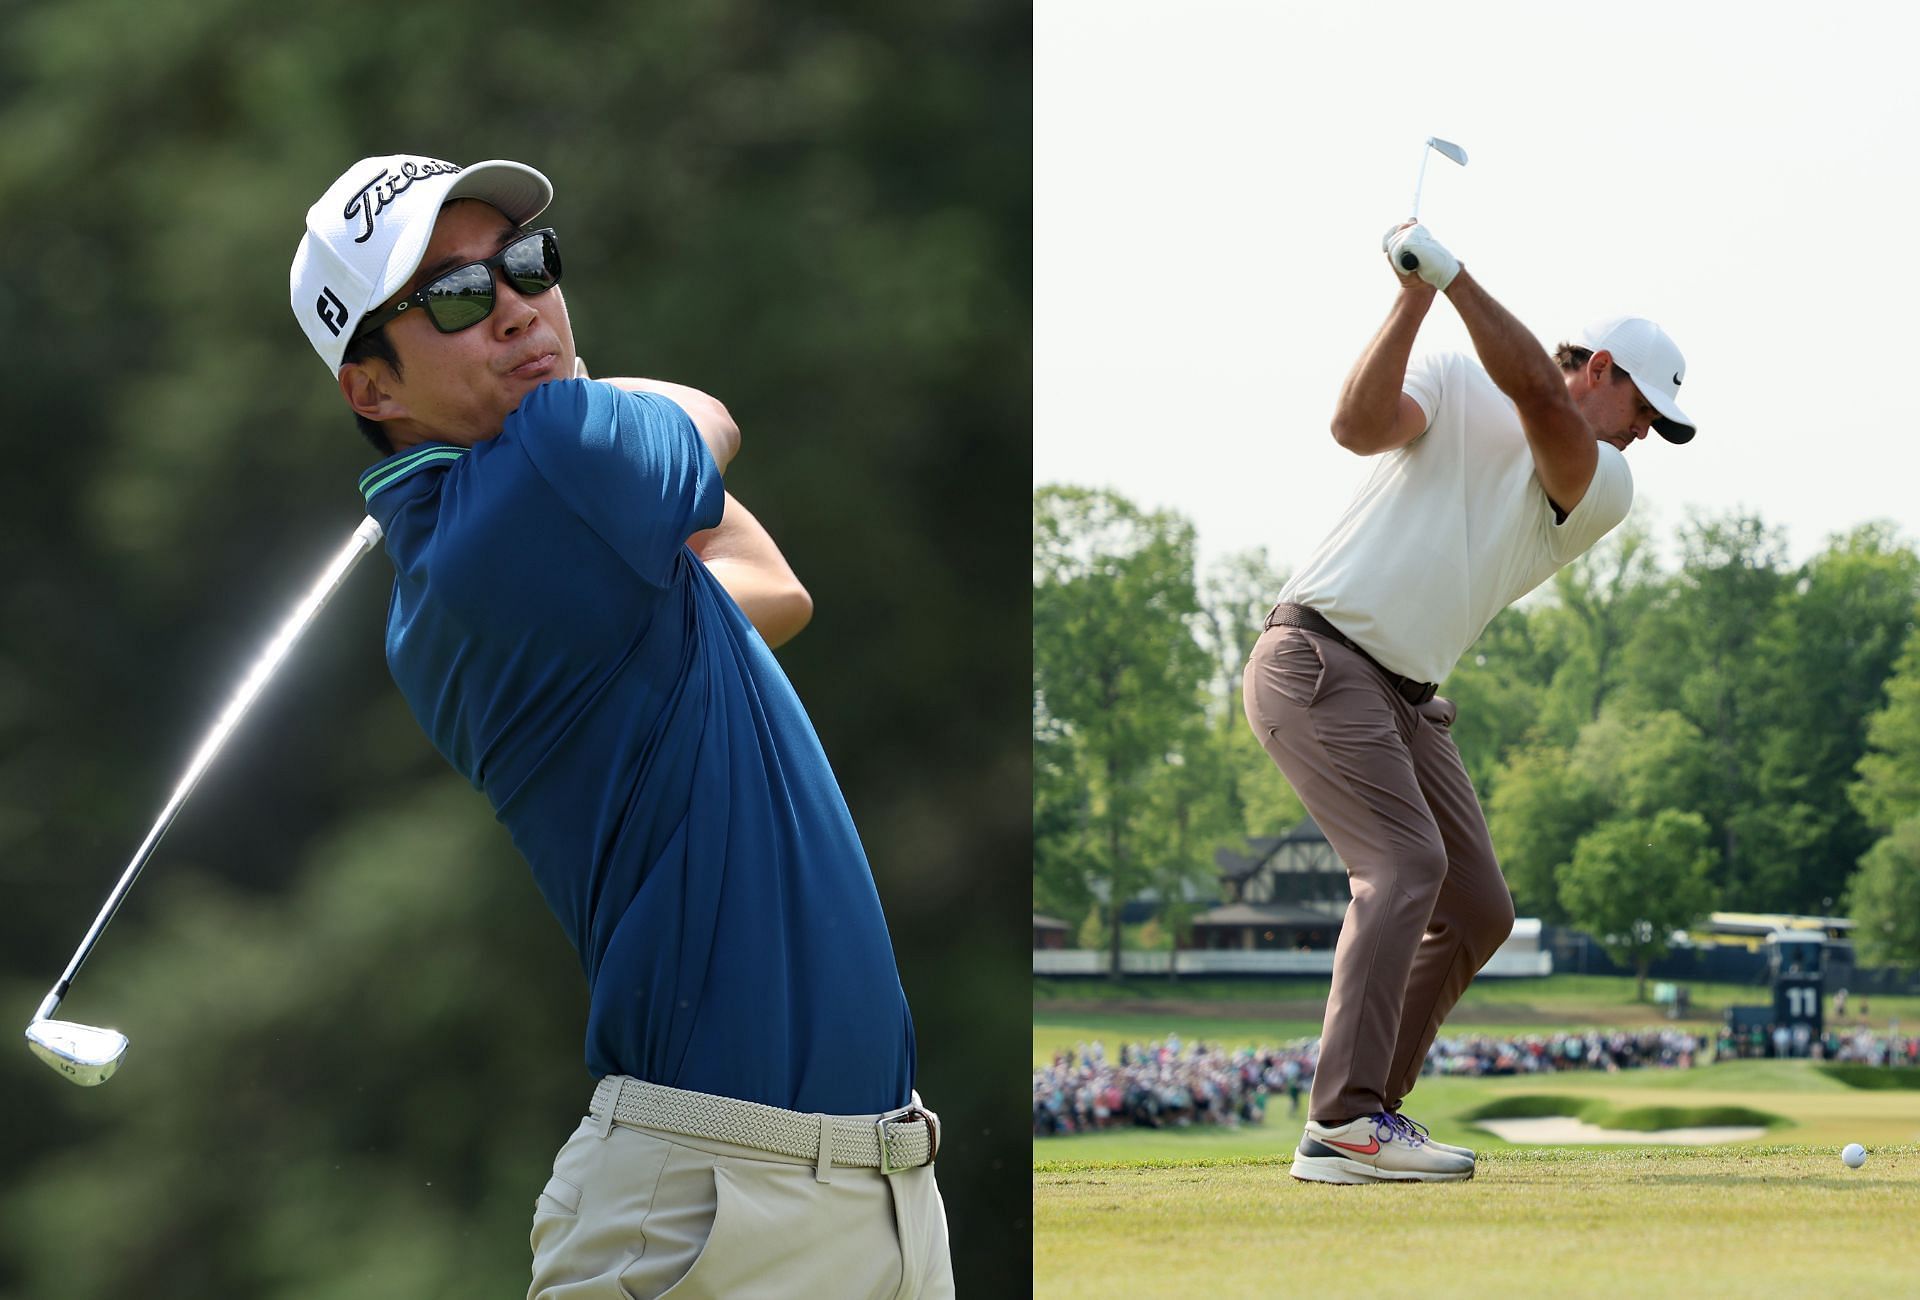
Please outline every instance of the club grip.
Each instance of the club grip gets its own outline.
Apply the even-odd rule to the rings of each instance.
[[[1409,273],[1417,272],[1419,265],[1419,261],[1416,255],[1409,251],[1403,251],[1398,258],[1402,268]]]

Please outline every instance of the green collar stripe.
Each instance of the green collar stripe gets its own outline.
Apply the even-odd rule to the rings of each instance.
[[[425,466],[435,462],[456,460],[466,454],[465,448],[429,447],[413,453],[387,465],[369,472],[360,482],[360,489],[368,502],[380,492]]]
[[[402,457],[398,461],[387,462],[366,472],[359,481],[359,488],[365,495],[375,478],[384,478],[391,473],[410,469],[417,463],[434,452],[447,449],[437,445],[430,445],[419,449]]]

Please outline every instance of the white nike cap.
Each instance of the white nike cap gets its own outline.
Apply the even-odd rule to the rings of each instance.
[[[439,210],[454,199],[475,198],[491,204],[518,227],[525,224],[551,204],[553,186],[543,174],[516,161],[490,160],[463,167],[425,156],[397,154],[361,160],[341,175],[306,213],[306,231],[295,253],[290,272],[291,306],[310,342],[332,374],[338,372],[345,351],[361,321],[409,280],[425,254]]]
[[[1696,423],[1679,408],[1676,397],[1685,375],[1685,359],[1669,335],[1656,323],[1645,318],[1626,316],[1604,320],[1585,326],[1576,342],[1593,352],[1608,351],[1616,367],[1627,374],[1643,397],[1659,413],[1652,426],[1667,440],[1680,445],[1694,438]]]

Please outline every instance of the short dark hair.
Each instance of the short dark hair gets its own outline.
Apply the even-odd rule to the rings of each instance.
[[[1584,367],[1594,354],[1593,350],[1563,341],[1555,348],[1554,359],[1563,371],[1576,371]],[[1612,368],[1616,380],[1631,380],[1630,374],[1616,364]]]
[[[342,364],[366,362],[370,360],[379,360],[391,368],[397,378],[402,376],[402,369],[397,352],[387,334],[387,328],[383,325],[376,329],[354,337],[349,343],[342,357]],[[391,455],[394,449],[380,422],[369,419],[355,412],[354,418],[361,433],[383,456]]]

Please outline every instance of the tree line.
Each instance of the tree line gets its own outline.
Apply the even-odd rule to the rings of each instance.
[[[1619,961],[1642,969],[1666,952],[1666,937],[1712,909],[1852,915],[1863,961],[1920,962],[1920,556],[1884,521],[1836,535],[1805,564],[1789,564],[1783,534],[1753,513],[1691,516],[1673,538],[1677,565],[1662,566],[1648,530],[1632,521],[1493,622],[1441,687],[1460,709],[1453,731],[1481,798],[1519,913],[1591,931]],[[1047,485],[1034,493],[1034,888],[1036,909],[1075,919],[1098,912],[1113,953],[1124,943],[1118,906],[1146,890],[1176,903],[1169,924],[1183,925],[1186,887],[1212,882],[1214,850],[1286,831],[1304,814],[1240,714],[1240,671],[1285,578],[1260,550],[1232,555],[1199,572],[1192,524],[1175,513],[1145,511],[1113,492]]]

